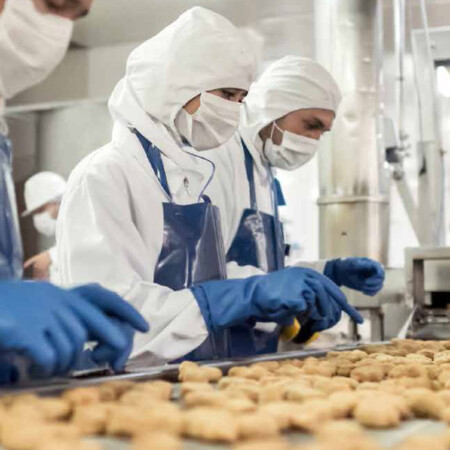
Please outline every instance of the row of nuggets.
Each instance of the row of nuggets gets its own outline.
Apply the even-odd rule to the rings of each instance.
[[[92,436],[112,436],[133,440],[133,450],[155,449],[164,450],[181,450],[183,438],[234,445],[237,450],[278,450],[293,449],[280,437],[284,431],[296,430],[312,434],[317,438],[313,443],[294,448],[308,450],[375,450],[380,447],[365,433],[364,428],[396,428],[404,419],[427,418],[450,423],[450,342],[395,340],[390,345],[372,346],[358,350],[329,353],[326,357],[301,360],[268,361],[231,368],[226,376],[217,368],[185,362],[180,365],[179,373],[181,402],[172,402],[174,384],[163,381],[140,382],[116,381],[93,387],[78,388],[66,391],[58,398],[42,398],[32,395],[2,397],[0,405],[0,435],[2,446],[12,450],[99,450],[99,444],[84,438]],[[395,448],[399,449],[432,448],[436,450],[450,450],[450,440],[447,432],[439,436],[417,436]]]

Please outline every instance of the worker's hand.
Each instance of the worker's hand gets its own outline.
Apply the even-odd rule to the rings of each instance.
[[[376,294],[382,289],[385,277],[385,272],[383,266],[376,261],[366,258],[346,258],[344,259],[336,259],[328,261],[325,267],[324,274],[338,285],[347,287],[362,292],[367,295],[372,296]]]
[[[6,0],[0,0],[0,14],[1,14],[4,8],[4,7]]]
[[[86,16],[89,12],[93,2],[93,0],[33,0],[35,6],[40,12],[53,14],[73,20]]]
[[[24,269],[29,269],[27,268],[32,267],[32,279],[37,280],[41,280],[48,281],[50,277],[50,267],[52,262],[50,254],[47,250],[43,252],[38,254],[27,260],[24,264]]]
[[[117,325],[117,319],[135,329],[147,331],[148,325],[141,315],[130,305],[114,293],[98,286],[88,286],[70,290],[65,290],[44,282],[6,282],[0,284],[0,349],[16,351],[27,355],[35,364],[32,373],[47,376],[66,373],[72,368],[78,359],[86,342],[92,340],[111,348],[120,356],[129,350],[131,339],[128,332],[123,332],[123,327]],[[111,314],[116,319],[111,319]]]
[[[190,288],[196,299],[209,330],[214,333],[230,326],[250,324],[257,322],[276,322],[282,325],[291,324],[294,317],[304,313],[318,324],[316,331],[333,325],[340,319],[342,311],[346,312],[355,322],[362,323],[363,319],[356,310],[349,305],[345,296],[333,282],[323,275],[310,269],[291,267],[264,275],[235,280],[211,281],[200,284]]]

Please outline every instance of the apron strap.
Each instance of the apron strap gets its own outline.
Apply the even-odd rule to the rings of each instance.
[[[246,173],[249,185],[250,203],[252,209],[257,210],[256,192],[255,188],[254,177],[254,170],[253,159],[243,139],[241,137],[241,141],[244,152]]]
[[[171,199],[172,197],[168,183],[167,178],[162,159],[160,150],[156,147],[147,139],[136,129],[132,130],[138,138],[145,152],[153,170],[165,192],[166,192]]]

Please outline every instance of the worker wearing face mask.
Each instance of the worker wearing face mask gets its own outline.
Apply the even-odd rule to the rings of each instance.
[[[93,355],[94,360],[101,364],[108,362],[114,370],[121,370],[130,354],[134,330],[147,331],[149,326],[139,313],[116,294],[96,285],[82,286],[68,290],[64,290],[43,282],[0,281],[0,384],[10,383],[18,380],[20,370],[16,364],[18,358],[26,358],[26,377],[63,375],[73,369],[87,341],[94,341],[98,344]],[[6,0],[0,0],[0,279],[19,278],[22,272],[22,251],[18,228],[11,164],[11,147],[6,135],[7,128],[3,117],[5,100],[19,92],[43,80],[63,57],[70,39],[73,20],[87,13],[93,0]],[[48,223],[42,228],[49,229]]]
[[[11,163],[12,159],[11,146],[7,136],[7,126],[3,117],[4,113],[5,101],[20,92],[44,80],[62,59],[68,47],[73,27],[73,20],[86,14],[91,6],[92,0],[0,0],[0,279],[20,278],[22,274],[22,245],[20,237]]]
[[[231,356],[240,344],[241,330],[251,329],[255,321],[291,322],[294,315],[307,310],[318,317],[320,313],[312,286],[321,275],[310,274],[310,285],[293,270],[246,280],[227,280],[219,213],[204,193],[215,172],[214,165],[200,153],[225,142],[235,133],[240,119],[240,101],[251,83],[254,73],[253,56],[233,25],[218,14],[198,7],[186,12],[157,35],[134,50],[128,59],[125,77],[116,86],[109,103],[114,122],[112,142],[89,156],[72,172],[62,204],[57,229],[57,240],[62,278],[65,283],[97,281],[121,294],[136,307],[153,324],[149,334],[136,336],[133,356],[136,363],[155,364],[184,358],[201,359]],[[325,309],[349,309],[341,292],[338,304],[324,305]],[[326,289],[338,289],[330,281]]]
[[[239,132],[223,148],[207,153],[218,167],[218,175],[207,192],[220,207],[223,220],[224,235],[230,236],[226,244],[229,277],[240,277],[277,270],[284,267],[284,247],[283,234],[278,217],[278,197],[272,169],[294,170],[304,165],[316,155],[321,136],[331,129],[341,98],[340,90],[332,77],[322,66],[311,60],[293,56],[287,56],[273,63],[251,87],[245,101]],[[365,258],[345,258],[308,264],[303,262],[298,265],[307,265],[321,271],[338,285],[358,290],[368,295],[374,295],[383,287],[384,269],[378,262]],[[230,194],[224,200],[224,193]]]
[[[39,233],[45,236],[51,237],[55,236],[57,219],[61,202],[66,186],[66,182],[62,176],[52,172],[41,172],[32,176],[26,181],[24,191],[26,210],[22,215],[22,217],[32,216],[34,226]],[[56,245],[49,249],[34,256],[27,260],[24,264],[24,269],[32,267],[32,279],[48,280],[56,284],[60,284],[59,271],[57,260],[57,254]]]

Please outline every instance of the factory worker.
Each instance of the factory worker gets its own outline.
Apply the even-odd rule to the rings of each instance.
[[[73,20],[86,14],[93,0],[0,0],[0,279],[20,278],[22,274],[22,245],[19,232],[19,224],[17,214],[11,163],[12,159],[10,143],[7,138],[7,127],[3,117],[5,101],[22,91],[44,80],[62,59],[68,47],[73,27]]]
[[[227,280],[220,222],[217,209],[204,194],[216,168],[200,153],[227,141],[236,132],[240,117],[240,103],[254,76],[253,56],[233,25],[223,17],[206,9],[196,7],[186,12],[164,30],[135,49],[128,59],[125,77],[116,86],[109,103],[114,122],[112,142],[85,158],[71,175],[61,208],[57,229],[57,240],[62,280],[66,283],[99,282],[122,295],[135,306],[151,324],[151,333],[136,336],[133,357],[138,364],[155,364],[180,359],[208,359],[235,355],[247,338],[255,321],[292,322],[292,317],[303,312],[314,315],[322,325],[330,323],[344,310],[360,318],[349,306],[340,290],[325,277],[312,271],[299,275],[300,269],[291,269],[271,275],[241,280]]]
[[[31,361],[30,374],[45,376],[61,375],[73,368],[87,340],[98,342],[94,357],[98,363],[109,362],[114,369],[120,369],[124,364],[131,350],[134,330],[147,331],[148,325],[139,313],[115,294],[98,286],[84,286],[70,290],[63,290],[42,282],[15,282],[0,282],[0,382],[10,382],[17,378],[17,368],[14,363],[18,353]],[[68,46],[72,30],[72,20],[86,14],[93,0],[6,0],[0,0],[0,279],[20,277],[22,272],[22,250],[19,236],[11,164],[11,148],[6,136],[7,128],[3,117],[5,100],[44,79],[62,58]]]
[[[148,324],[135,309],[116,294],[97,285],[87,285],[67,290],[61,289],[46,282],[6,281],[0,283],[0,380],[0,385],[18,381],[19,372],[25,377],[47,377],[65,374],[73,368],[87,341],[94,341],[98,344],[93,353],[94,360],[99,363],[109,362],[114,371],[122,369],[130,353],[134,331],[148,332]],[[17,362],[18,357],[26,359],[26,374]]]
[[[56,224],[62,197],[66,188],[66,180],[58,174],[51,172],[41,172],[32,176],[25,182],[24,193],[26,211],[22,213],[22,217],[32,216],[34,226],[39,233],[49,237],[54,237],[56,230]],[[56,245],[49,249],[34,256],[27,260],[24,264],[24,270],[31,266],[33,279],[49,280],[53,283],[60,284],[59,269],[57,261],[57,254]]]
[[[229,227],[231,239],[227,247],[227,260],[233,268],[233,276],[239,276],[240,271],[253,274],[277,270],[284,266],[284,248],[283,235],[278,217],[277,201],[278,197],[272,169],[295,170],[310,161],[317,152],[321,136],[332,128],[341,97],[340,91],[333,77],[319,64],[311,60],[294,56],[287,56],[271,64],[251,87],[245,100],[239,132],[224,146],[216,151],[208,152],[208,156],[216,163],[218,175],[208,191],[213,202],[217,197],[222,216],[229,218],[223,222],[224,228]],[[378,262],[365,258],[345,258],[312,264],[338,285],[355,289],[369,295],[374,295],[383,287],[384,269]],[[219,161],[217,156],[222,150],[228,153],[228,161],[223,158]],[[223,203],[224,193],[230,194]],[[221,166],[221,161],[226,161],[226,167]]]

